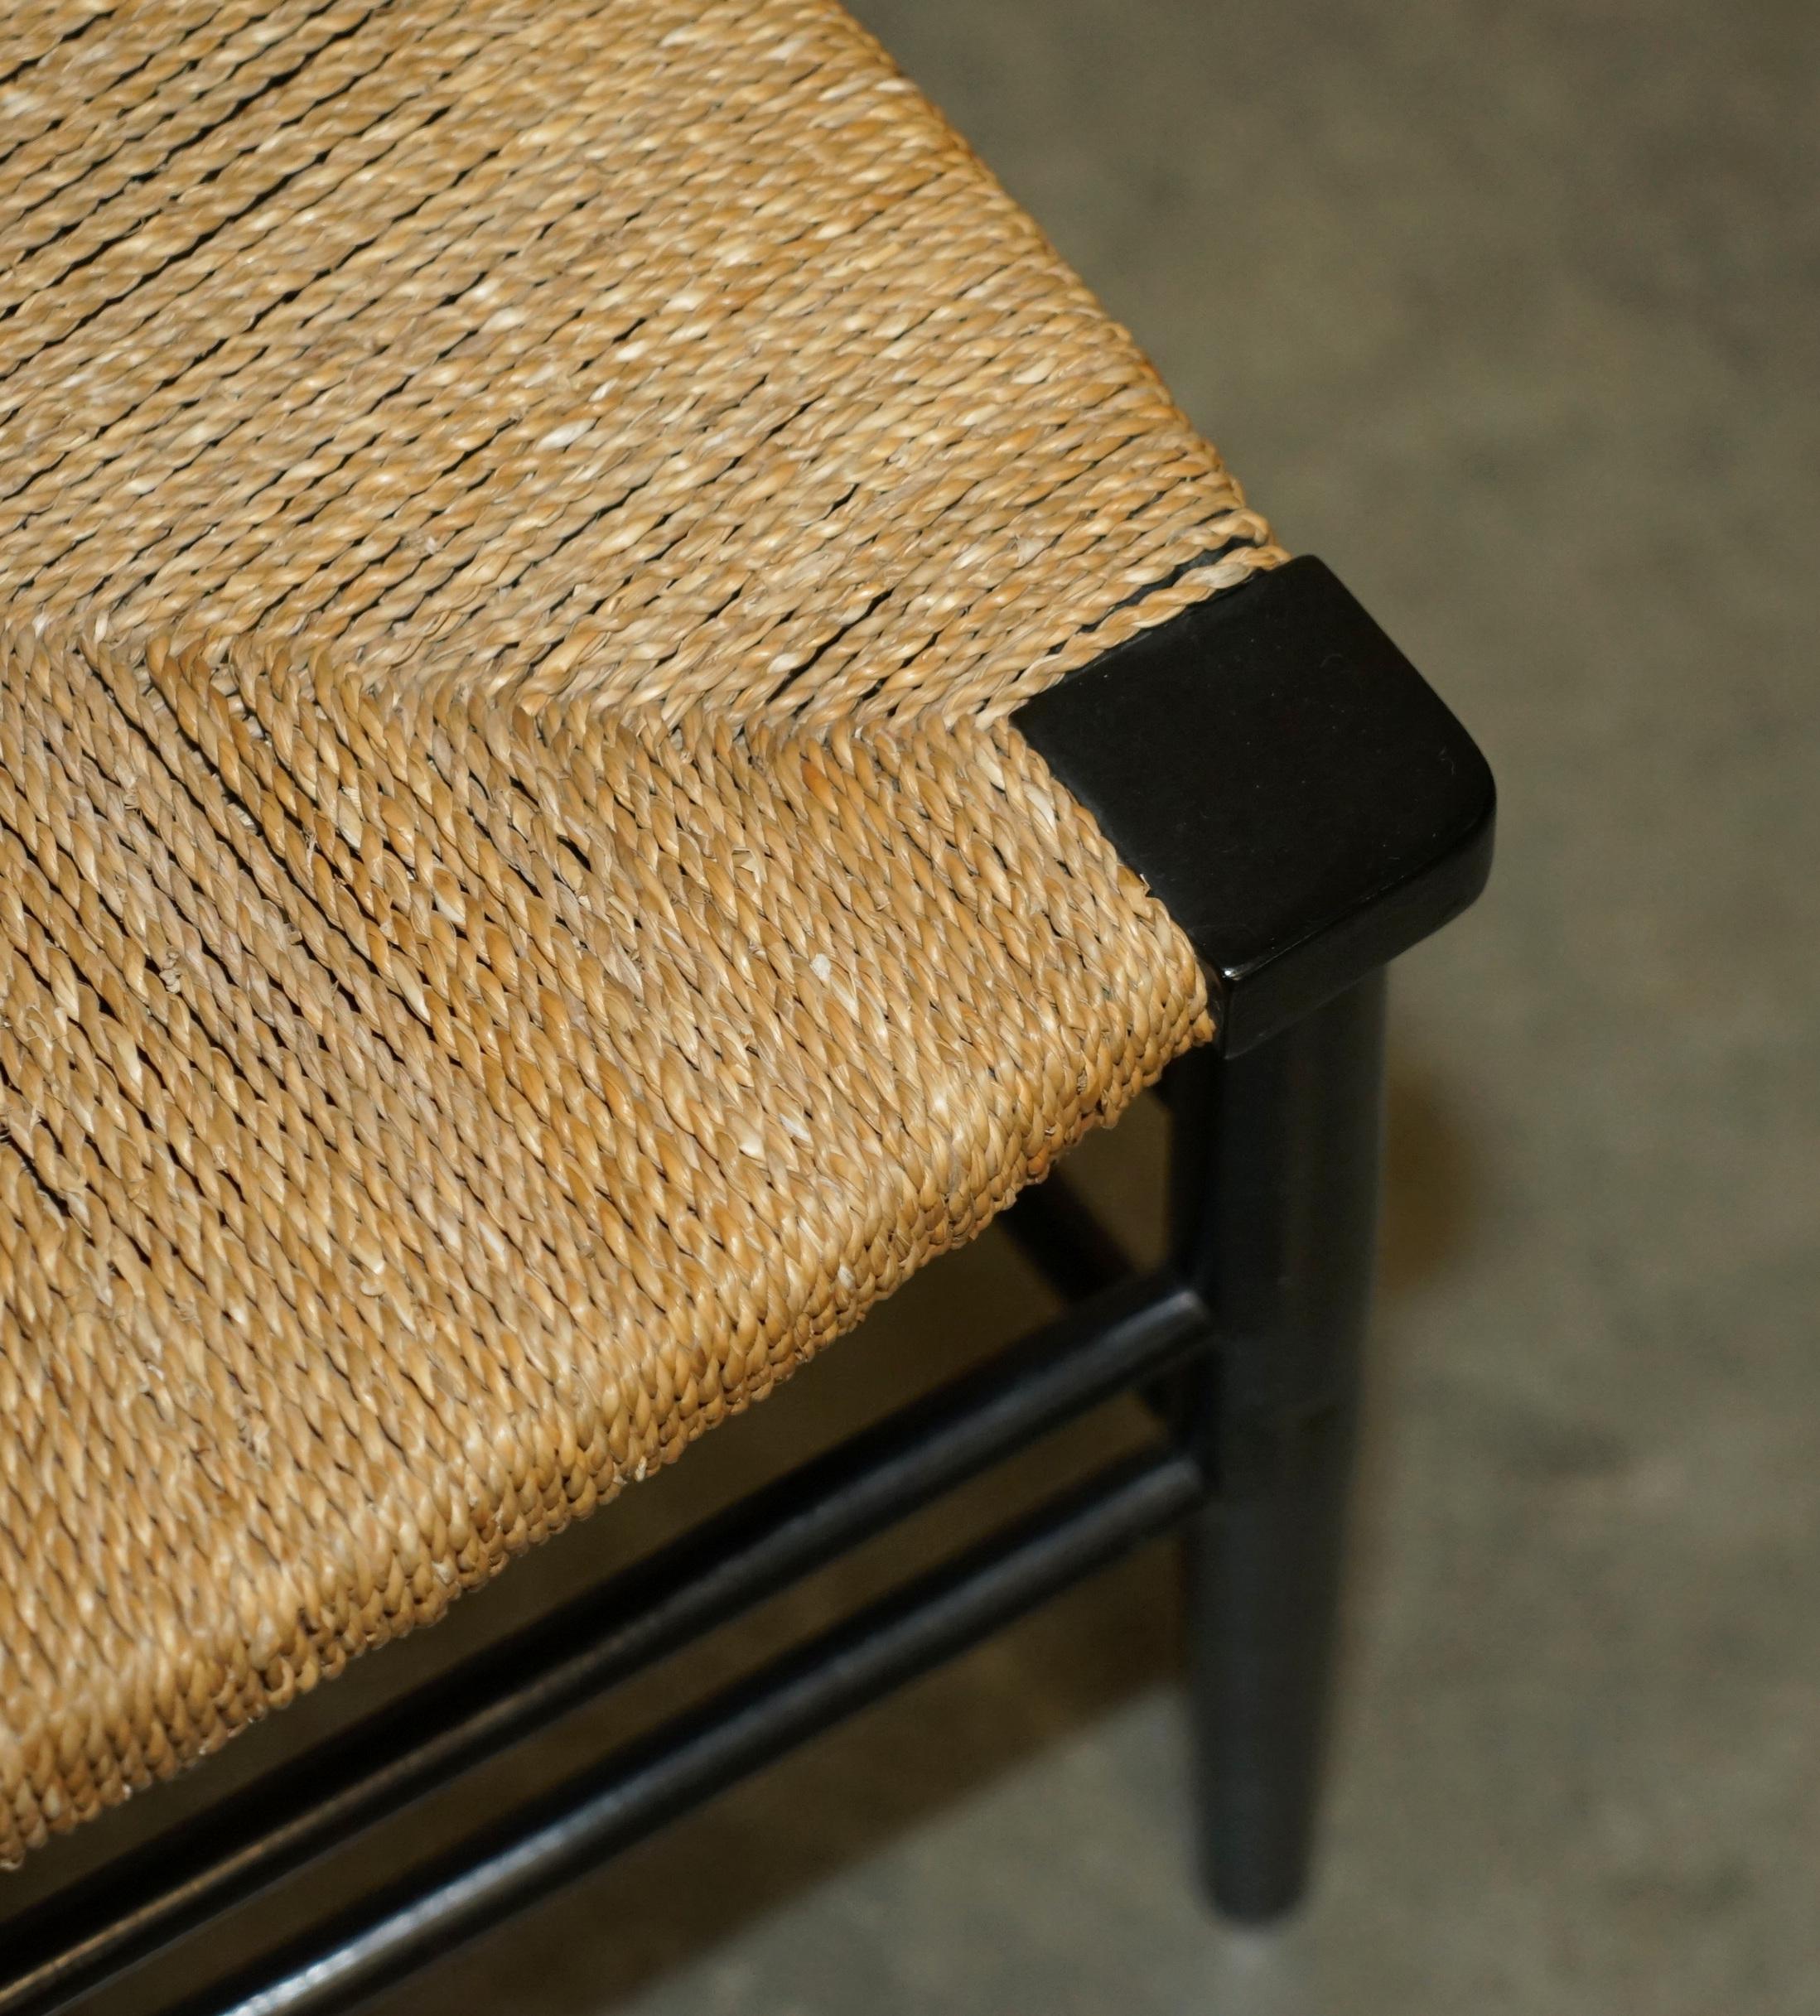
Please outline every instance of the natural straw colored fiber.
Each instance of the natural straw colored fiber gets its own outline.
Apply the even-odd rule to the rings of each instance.
[[[514,5],[56,1],[0,22],[0,1859],[169,1772],[471,1586],[773,1385],[931,1256],[967,1237],[1209,1026],[1188,943],[1009,723],[1018,702],[1120,639],[1281,557],[1138,355],[956,138],[842,14],[817,0]]]

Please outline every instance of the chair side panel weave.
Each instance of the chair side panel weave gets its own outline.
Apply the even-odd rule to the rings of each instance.
[[[975,1230],[1093,1121],[1111,1117],[1205,1025],[1200,978],[1183,939],[1015,733],[1002,725],[827,737],[688,715],[672,727],[403,698],[267,650],[131,649],[27,628],[0,640],[0,1854],[23,1847],[216,1744],[249,1718],[413,1623],[768,1388],[925,1260]]]
[[[1140,355],[955,136],[830,0],[51,0],[0,17],[0,1861],[178,1766],[448,1600],[768,1388],[928,1257],[972,1232],[1208,1027],[1190,948],[1007,722],[1020,702],[1132,633],[1282,557]]]

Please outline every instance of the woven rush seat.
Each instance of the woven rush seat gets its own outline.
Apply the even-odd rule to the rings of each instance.
[[[1282,557],[1137,352],[960,142],[860,30],[820,0],[616,4],[83,2],[11,10],[0,31],[0,1860],[172,1772],[367,1649],[411,1628],[773,1386],[931,1256],[967,1237],[1211,1027],[1192,948],[1008,718],[1069,670]]]

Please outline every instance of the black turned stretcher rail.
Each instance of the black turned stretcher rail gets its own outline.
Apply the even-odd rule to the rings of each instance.
[[[755,1606],[994,1462],[1122,1389],[1167,1371],[1208,1341],[1204,1305],[1170,1276],[1126,1282],[716,1516],[640,1563],[407,1694],[340,1735],[0,1927],[0,2016],[46,2016],[320,1855],[660,1658]]]
[[[481,1830],[290,1946],[166,2013],[166,2016],[331,2016],[409,1974],[900,1685],[1000,1629],[1033,1606],[1188,1517],[1206,1497],[1205,1478],[1190,1454],[1166,1448],[1121,1461],[978,1547],[886,1596],[708,1702]]]
[[[1041,1184],[1027,1188],[996,1223],[1064,1303],[1077,1303],[1103,1292],[1135,1273],[1133,1264],[1115,1237],[1101,1224],[1081,1196],[1060,1173],[1053,1173]]]

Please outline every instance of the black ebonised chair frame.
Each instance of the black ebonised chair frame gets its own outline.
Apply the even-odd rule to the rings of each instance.
[[[582,1702],[755,1605],[1056,1425],[1133,1387],[1158,1400],[1158,1441],[482,1830],[182,2006],[186,2016],[298,2016],[349,2008],[1132,1547],[1176,1526],[1186,1533],[1190,1700],[1204,1866],[1215,1901],[1240,1919],[1267,1919],[1300,1896],[1308,1869],[1376,1207],[1385,962],[1470,903],[1489,872],[1494,804],[1490,773],[1457,722],[1323,566],[1301,559],[1179,615],[1026,704],[1017,722],[1189,933],[1209,970],[1222,1040],[1171,1068],[1171,1261],[1160,1273],[1135,1278],[1069,1193],[1052,1183],[1022,1199],[1005,1223],[1074,1305],[1061,1319],[678,1539],[654,1555],[427,1683],[335,1739],[0,1927],[0,2016],[45,2016]]]

